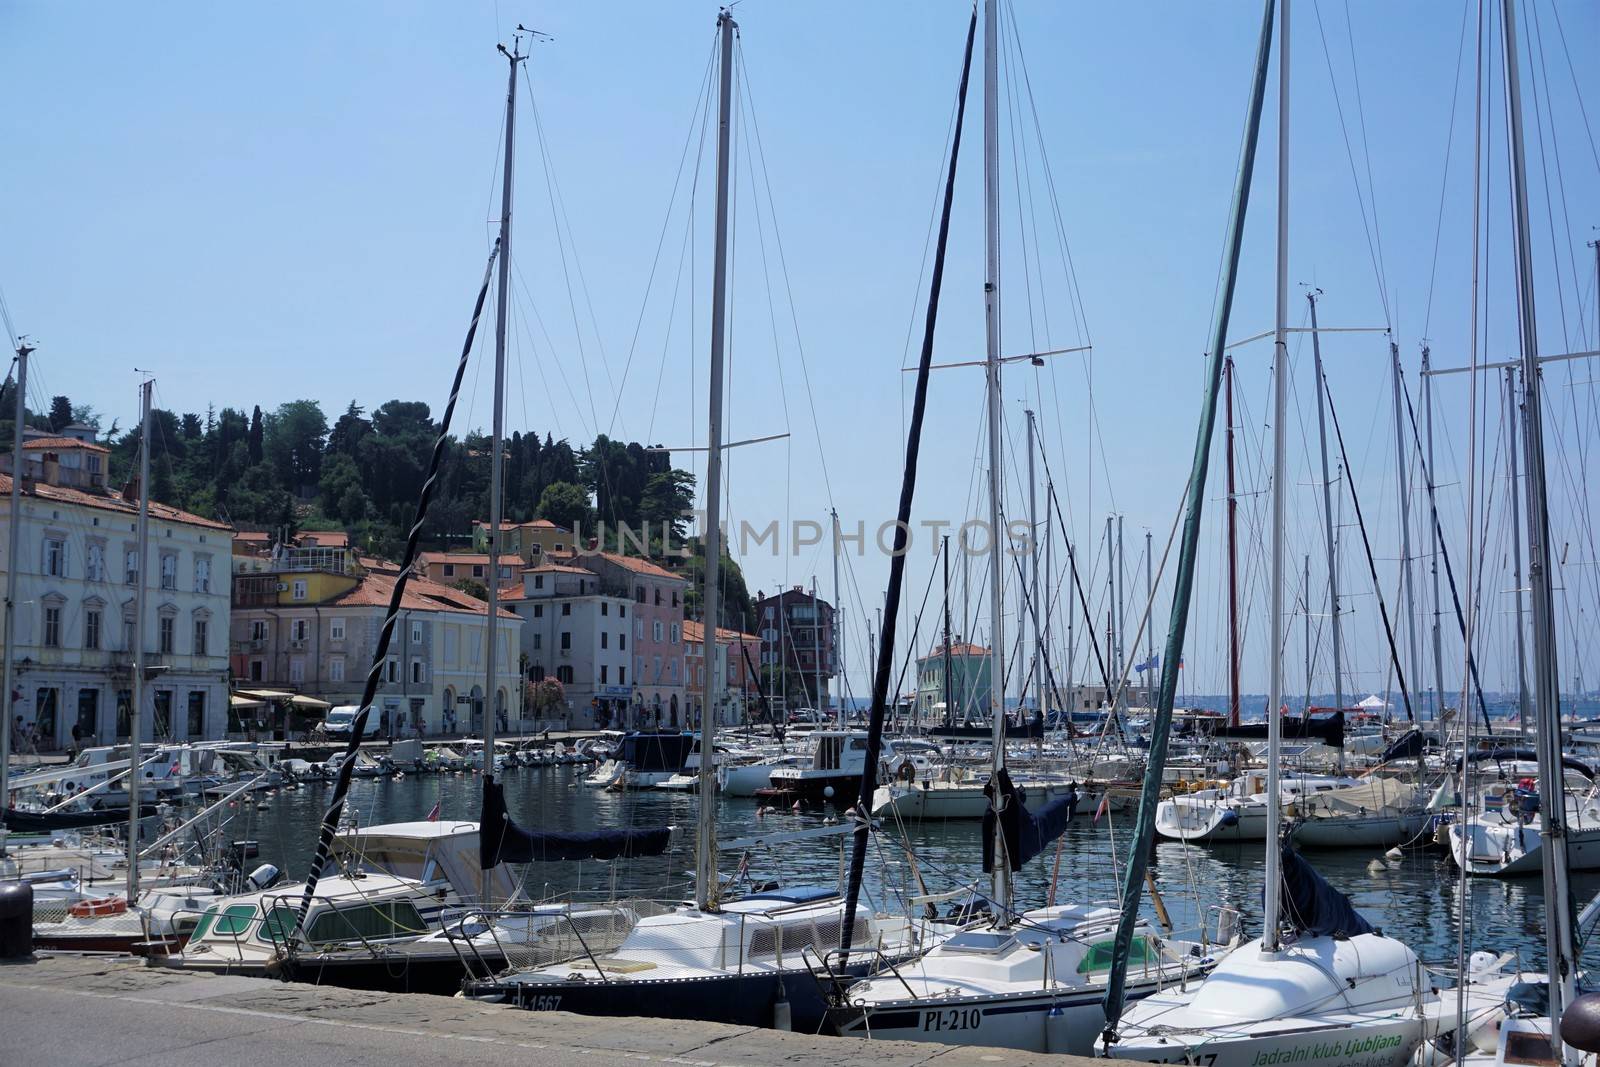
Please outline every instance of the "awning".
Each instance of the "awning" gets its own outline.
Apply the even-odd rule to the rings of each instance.
[[[241,695],[266,701],[291,699],[295,695],[288,692],[262,689],[264,690],[242,690],[236,691]]]
[[[1368,709],[1377,709],[1390,707],[1390,704],[1374,694],[1362,700],[1357,705],[1357,707]]]
[[[290,702],[293,706],[304,709],[326,711],[332,707],[331,703],[307,696],[298,694],[290,697]]]
[[[229,702],[231,708],[253,708],[265,706],[265,701],[237,694],[230,696]]]

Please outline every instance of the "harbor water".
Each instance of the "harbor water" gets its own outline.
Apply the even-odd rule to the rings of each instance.
[[[607,792],[583,784],[581,767],[510,768],[503,775],[511,817],[527,828],[578,830],[672,825],[678,828],[671,851],[663,857],[605,862],[536,864],[525,868],[524,892],[535,899],[569,896],[690,896],[696,799],[693,793],[653,791]],[[1419,847],[1377,869],[1378,849],[1318,850],[1306,853],[1320,872],[1387,935],[1408,943],[1428,963],[1453,964],[1463,910],[1457,870],[1442,851]],[[1163,841],[1155,847],[1155,881],[1177,931],[1194,930],[1202,920],[1215,928],[1215,908],[1237,909],[1248,937],[1260,933],[1263,850],[1260,842],[1200,846]],[[880,909],[897,894],[941,892],[988,882],[980,870],[980,823],[954,820],[887,825],[868,855],[866,893]],[[1054,879],[1057,902],[1114,902],[1133,822],[1130,814],[1093,821],[1091,812],[1080,812],[1056,848],[1029,862],[1015,880],[1016,902],[1021,909],[1044,905]],[[1468,951],[1515,952],[1523,969],[1544,967],[1545,902],[1539,878],[1469,880],[1465,910]],[[438,804],[441,819],[476,820],[480,782],[474,773],[355,780],[348,800],[360,825],[422,819]],[[230,836],[259,841],[260,859],[300,878],[311,855],[331,784],[311,783],[280,791],[257,808],[240,810]],[[718,862],[725,878],[745,866],[751,881],[841,885],[849,834],[745,851],[723,851]],[[752,798],[721,798],[719,802],[719,836],[722,841],[823,825],[824,814],[766,811]],[[1600,873],[1573,875],[1574,894],[1581,905],[1600,890]],[[1585,964],[1593,967],[1595,955],[1585,950]],[[899,840],[916,853],[912,862]]]

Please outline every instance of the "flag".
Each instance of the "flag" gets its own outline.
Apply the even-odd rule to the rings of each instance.
[[[1184,661],[1184,657],[1180,654],[1179,662],[1178,666],[1180,670],[1184,669],[1185,664]]]
[[[1106,814],[1108,809],[1110,793],[1105,791],[1093,817],[1091,825],[1096,825],[1102,816]]]
[[[1159,668],[1160,658],[1159,654],[1153,653],[1149,660],[1134,665],[1135,671],[1142,672]]]
[[[440,814],[440,802],[436,802],[426,817],[426,821],[437,822]]]

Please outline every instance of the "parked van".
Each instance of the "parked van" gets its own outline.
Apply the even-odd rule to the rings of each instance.
[[[324,721],[325,734],[330,738],[348,739],[351,735],[355,718],[360,709],[359,705],[345,705],[330,708]]]

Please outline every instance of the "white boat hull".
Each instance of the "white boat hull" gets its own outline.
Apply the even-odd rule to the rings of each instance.
[[[1303,820],[1294,830],[1293,839],[1296,845],[1303,847],[1328,848],[1383,847],[1405,844],[1417,840],[1429,821],[1429,813],[1420,811],[1401,815],[1316,817]]]

